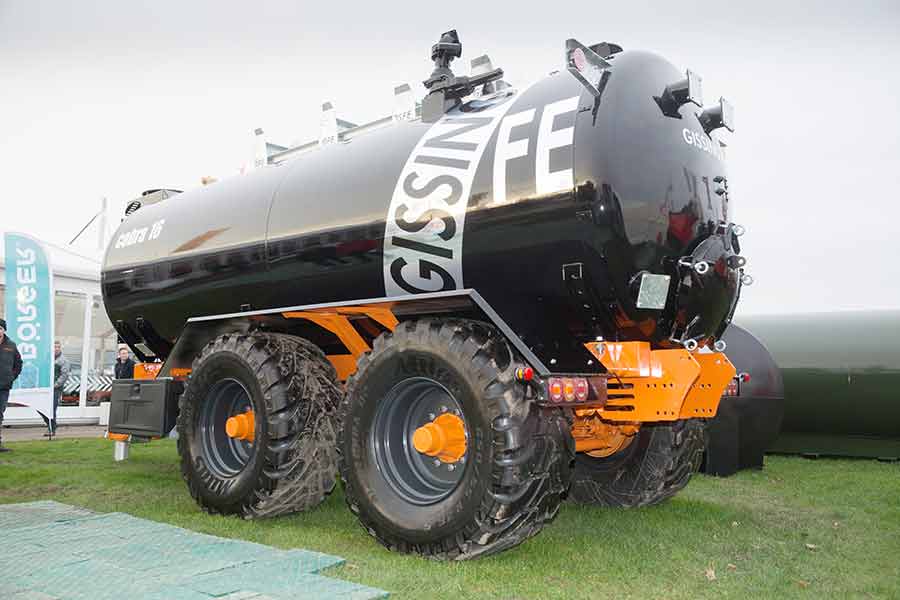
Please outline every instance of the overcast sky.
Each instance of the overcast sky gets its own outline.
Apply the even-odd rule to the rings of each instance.
[[[331,99],[342,117],[358,123],[391,113],[393,86],[407,81],[421,95],[421,82],[430,72],[429,49],[441,32],[456,27],[463,41],[463,71],[472,57],[487,52],[512,83],[525,83],[562,66],[564,39],[573,36],[588,44],[606,40],[660,52],[681,68],[689,67],[703,75],[707,101],[724,94],[736,107],[737,132],[729,137],[729,180],[736,220],[748,229],[743,244],[755,285],[744,290],[741,313],[900,307],[900,223],[900,5],[899,1],[811,2],[778,1],[614,3],[592,2],[249,2],[0,0],[0,229],[24,231],[55,243],[66,243],[97,210],[104,195],[115,208],[152,187],[192,188],[203,175],[228,176],[253,159],[252,129],[263,126],[273,142],[286,143],[317,138],[320,102]]]

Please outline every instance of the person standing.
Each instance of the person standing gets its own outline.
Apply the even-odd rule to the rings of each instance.
[[[2,446],[2,427],[3,417],[8,401],[10,391],[14,382],[22,371],[22,359],[16,345],[6,334],[7,322],[0,318],[0,452],[6,452],[10,450]]]
[[[135,363],[130,357],[127,346],[120,346],[116,363],[114,367],[115,377],[117,379],[133,379]]]
[[[54,345],[54,393],[52,411],[52,417],[49,419],[41,415],[48,427],[49,432],[43,435],[51,438],[56,432],[56,417],[58,406],[62,397],[64,387],[68,379],[70,371],[70,364],[63,354],[61,342],[57,341]]]

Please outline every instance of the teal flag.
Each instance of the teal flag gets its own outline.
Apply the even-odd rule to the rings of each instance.
[[[53,296],[51,267],[41,244],[30,237],[20,233],[5,233],[5,318],[7,322],[7,334],[17,345],[23,361],[22,372],[13,387],[12,399],[31,406],[40,413],[49,414],[52,409],[53,355]]]

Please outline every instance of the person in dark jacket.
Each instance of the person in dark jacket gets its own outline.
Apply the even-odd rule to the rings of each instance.
[[[54,393],[52,411],[52,417],[48,419],[46,416],[41,415],[48,427],[49,432],[43,435],[52,439],[56,432],[57,422],[56,417],[57,409],[62,397],[65,385],[67,383],[71,369],[70,363],[63,354],[61,342],[57,341],[54,345]]]
[[[118,357],[114,369],[116,379],[133,379],[135,363],[130,357],[128,348],[125,346],[121,346],[118,351]]]
[[[7,322],[0,318],[0,452],[5,452],[10,450],[2,446],[2,427],[3,417],[8,401],[10,391],[14,382],[22,371],[22,359],[16,345],[6,334]]]

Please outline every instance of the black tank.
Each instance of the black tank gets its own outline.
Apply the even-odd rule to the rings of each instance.
[[[720,335],[734,310],[742,278],[727,193],[717,194],[725,179],[724,151],[715,132],[707,133],[689,103],[666,115],[658,99],[666,86],[685,77],[667,61],[647,52],[627,51],[610,56],[609,76],[599,100],[567,69],[525,87],[466,100],[436,122],[402,121],[344,143],[332,144],[291,161],[180,194],[134,212],[123,222],[106,253],[101,284],[109,317],[121,333],[139,320],[159,338],[147,342],[163,358],[190,317],[329,302],[360,300],[466,288],[476,289],[546,365],[556,370],[595,370],[582,343],[596,338],[651,341],[657,348],[677,345],[690,338],[705,342]],[[644,273],[670,276],[663,308],[637,308]],[[709,269],[699,274],[696,262],[704,260]]]

